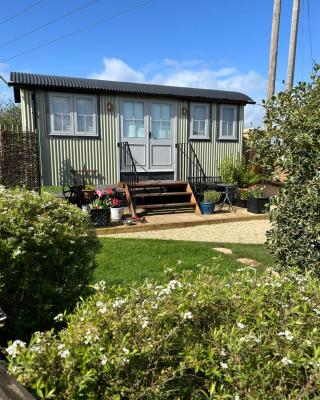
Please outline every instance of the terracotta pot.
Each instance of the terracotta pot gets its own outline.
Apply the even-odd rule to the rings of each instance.
[[[93,189],[89,189],[87,190],[85,189],[81,191],[82,193],[83,199],[87,201],[89,201],[93,200],[95,192],[95,190]]]

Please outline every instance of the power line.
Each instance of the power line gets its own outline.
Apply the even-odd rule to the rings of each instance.
[[[12,43],[22,38],[40,30],[52,24],[56,23],[56,22],[76,13],[86,8],[99,1],[101,0],[94,0],[82,6],[72,10],[71,11],[64,14],[51,20],[46,23],[35,28],[31,30],[21,34],[1,44],[0,43],[0,48]]]
[[[7,18],[1,21],[0,22],[1,25],[25,13],[36,6],[44,1],[45,0],[38,0],[27,7],[18,12]]]
[[[66,38],[83,31],[98,25],[105,22],[113,19],[123,15],[127,13],[143,6],[147,4],[152,2],[154,0],[147,0],[147,1],[137,4],[134,6],[130,7],[110,16],[103,19],[94,23],[64,35],[35,47],[20,53],[10,57],[0,62],[5,63],[21,56],[25,55],[52,44],[58,41]]]
[[[310,7],[309,0],[307,0],[307,7],[308,19],[308,23],[309,37],[310,51],[312,67],[313,68],[315,61],[313,55],[312,35],[311,30],[311,24],[310,11]]]

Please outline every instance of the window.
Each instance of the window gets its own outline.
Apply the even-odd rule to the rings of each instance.
[[[151,106],[151,119],[152,125],[151,127],[152,137],[157,139],[160,138],[164,139],[168,139],[172,137],[171,126],[171,104],[159,103],[160,104],[152,103]]]
[[[195,139],[209,139],[209,104],[193,103],[191,104],[190,113],[191,117],[190,118],[190,138]]]
[[[132,102],[126,101],[122,103],[123,132],[123,138],[141,138],[145,137],[144,120],[144,104],[141,102]]]
[[[220,118],[219,135],[219,139],[226,140],[233,140],[237,139],[237,106],[229,105],[221,105],[220,110]]]
[[[96,96],[50,93],[49,98],[50,124],[50,134],[56,135],[93,136],[97,136],[97,128],[96,126],[97,114],[96,110],[97,102]]]

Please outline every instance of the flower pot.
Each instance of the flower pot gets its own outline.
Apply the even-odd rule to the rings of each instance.
[[[82,191],[81,189],[82,196],[84,201],[89,202],[94,198],[95,190],[93,189],[87,189],[89,190],[84,189]]]
[[[116,222],[120,222],[122,218],[123,212],[123,207],[116,207],[118,208],[111,207],[111,220]]]
[[[90,212],[91,220],[93,225],[97,227],[100,226],[106,226],[110,225],[110,210],[109,208],[105,208],[103,209],[91,209]]]
[[[236,204],[238,207],[247,208],[247,199],[243,199],[237,198],[236,200]]]
[[[200,209],[202,214],[213,214],[215,208],[215,204],[212,202],[207,202],[203,201],[201,202],[200,203]]]
[[[267,209],[267,205],[269,201],[269,198],[262,197],[260,198],[248,197],[247,204],[247,211],[252,213],[259,214],[266,213]]]

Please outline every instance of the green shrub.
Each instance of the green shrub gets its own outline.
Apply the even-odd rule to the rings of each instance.
[[[221,197],[221,193],[217,192],[217,191],[212,190],[210,191],[205,191],[204,194],[204,201],[208,202],[212,202],[215,203],[219,201]]]
[[[266,113],[265,121],[266,131],[253,130],[250,135],[251,144],[254,148],[260,163],[270,171],[277,175],[281,171],[285,172],[287,177],[279,194],[271,203],[275,206],[271,214],[272,228],[269,233],[268,238],[269,246],[283,268],[297,267],[302,270],[313,268],[320,277],[320,133],[320,80],[319,67],[317,67],[309,83],[301,82],[294,89],[279,94],[265,103]]]
[[[222,160],[220,168],[221,176],[223,183],[236,184],[240,188],[247,187],[259,183],[261,179],[261,175],[257,174],[255,171],[255,164],[246,164],[244,157],[239,157],[235,159],[231,156]]]
[[[82,398],[87,400],[122,399],[142,400],[189,399],[315,399],[320,397],[320,294],[319,281],[308,274],[304,276],[288,273],[281,275],[271,270],[258,274],[251,269],[241,268],[234,275],[227,278],[216,277],[213,268],[200,267],[196,279],[192,280],[186,271],[181,277],[168,270],[168,281],[163,286],[148,280],[140,287],[97,290],[96,294],[79,304],[74,314],[66,317],[67,327],[58,334],[52,332],[36,333],[27,348],[24,343],[16,342],[10,345],[7,352],[10,361],[9,372],[28,388],[42,398],[73,400]]]
[[[74,206],[69,205],[50,194],[44,193],[40,196],[34,192],[23,190],[7,190],[1,189],[0,195],[0,303],[8,318],[5,328],[1,329],[1,341],[10,338],[28,339],[35,330],[47,329],[52,326],[52,319],[57,313],[72,309],[90,281],[94,266],[94,256],[99,244],[86,214]]]

